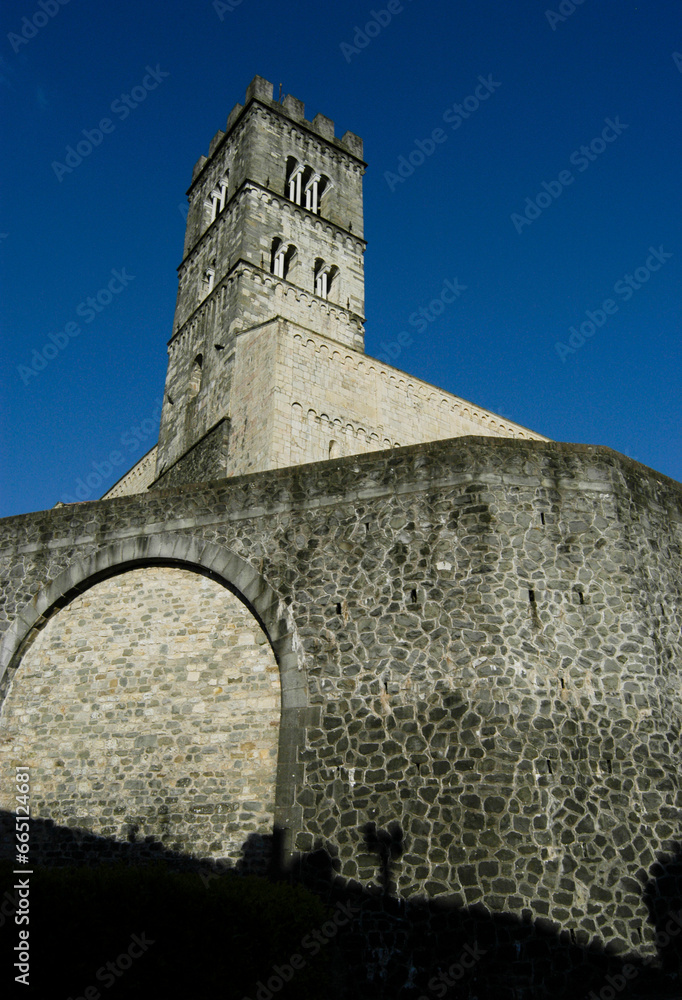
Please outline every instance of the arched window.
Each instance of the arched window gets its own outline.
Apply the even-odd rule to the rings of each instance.
[[[311,171],[311,174],[305,185],[305,208],[315,213],[319,212],[319,189],[320,175]]]
[[[293,157],[288,157],[287,164],[286,189],[290,200],[297,204],[301,205],[304,167]]]
[[[283,278],[285,271],[285,264],[286,248],[280,239],[275,239],[272,244],[271,267],[271,271],[275,276]]]
[[[194,360],[190,374],[188,385],[188,393],[191,399],[192,398],[197,395],[201,386],[202,370],[203,366],[203,354],[198,354]]]
[[[319,173],[309,166],[301,163],[294,157],[290,155],[287,159],[286,178],[286,192],[291,201],[316,214],[320,214],[321,196],[332,186],[329,178]]]
[[[271,273],[280,278],[287,278],[292,262],[296,254],[296,247],[292,244],[286,244],[279,238],[275,238],[272,243],[271,258]]]
[[[228,179],[226,174],[216,188],[211,193],[209,197],[210,205],[210,218],[209,223],[212,223],[225,207],[228,187]]]
[[[326,300],[328,300],[331,292],[332,285],[338,272],[338,267],[325,263],[321,258],[317,258],[315,263],[314,280],[315,293]]]
[[[321,200],[323,193],[330,188],[330,179],[316,172],[309,168],[310,172],[308,176],[304,175],[305,203],[305,208],[316,214],[320,214]]]
[[[320,262],[315,273],[315,293],[324,299],[328,299],[329,285],[329,265]]]

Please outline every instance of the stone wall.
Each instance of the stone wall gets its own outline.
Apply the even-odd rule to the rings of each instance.
[[[303,332],[290,324],[282,324],[279,332],[278,369],[274,375],[276,412],[272,467],[325,460],[329,458],[472,434],[546,440],[541,435],[359,352],[341,348],[323,337]]]
[[[103,495],[101,499],[107,499],[145,492],[155,479],[156,459],[157,448],[155,444],[130,470],[126,473]]]
[[[236,339],[230,372],[230,441],[226,459],[223,440],[212,431],[172,467],[172,480],[162,473],[156,486],[190,483],[324,460],[468,434],[540,440],[546,440],[537,434],[370,357],[279,319],[247,331]],[[196,399],[205,401],[207,419],[217,418],[222,402],[207,374],[205,393]],[[187,422],[195,419],[194,400],[187,409]],[[211,364],[224,367],[224,351]],[[206,460],[197,466],[197,447]]]
[[[206,482],[223,478],[227,476],[230,433],[230,420],[224,417],[177,462],[171,466],[148,488],[165,489],[186,483]]]
[[[321,846],[337,857],[340,876],[367,886],[378,883],[376,859],[365,847],[363,829],[399,824],[406,848],[392,870],[397,893],[406,898],[423,894],[536,920],[573,935],[578,944],[594,943],[647,956],[655,947],[641,891],[655,860],[682,835],[680,775],[682,584],[682,487],[608,449],[498,438],[461,438],[180,489],[65,508],[6,520],[0,524],[0,550],[9,570],[0,621],[5,632],[1,653],[16,693],[22,685],[21,643],[52,611],[102,573],[144,563],[171,562],[201,569],[237,589],[261,619],[279,663],[282,689],[275,818],[287,831],[289,847],[306,852]],[[78,717],[84,734],[92,733],[93,719]],[[45,734],[38,728],[31,736],[37,748]]]
[[[363,453],[467,434],[545,440],[541,435],[365,355],[279,318],[244,332],[235,339],[233,349],[213,353],[204,364],[203,389],[187,404],[177,428],[209,426],[229,407],[230,417],[229,449],[224,436],[216,436],[215,424],[188,453],[159,475],[155,486],[191,483]],[[181,454],[190,433],[183,430],[166,454]]]
[[[153,566],[131,570],[93,585],[50,620],[28,648],[3,702],[0,753],[0,809],[12,810],[15,766],[30,767],[32,817],[122,842],[150,837],[170,851],[238,860],[247,836],[267,836],[273,826],[278,729],[281,710],[278,667],[264,633],[246,606],[220,584],[187,569]]]

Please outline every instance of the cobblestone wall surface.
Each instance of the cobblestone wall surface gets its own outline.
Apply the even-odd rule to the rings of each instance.
[[[9,574],[2,613],[4,660],[57,599],[113,566],[152,559],[189,562],[226,579],[250,602],[270,635],[281,669],[282,699],[276,815],[300,852],[323,846],[338,857],[340,875],[369,886],[377,879],[376,857],[363,845],[366,823],[401,826],[405,850],[392,869],[397,892],[404,897],[426,894],[535,919],[572,932],[578,945],[593,941],[647,955],[655,948],[641,891],[657,855],[681,835],[682,813],[679,766],[682,695],[680,678],[682,487],[606,448],[490,438],[461,438],[151,494],[81,505],[6,520],[0,524],[0,549]],[[15,656],[8,670],[18,693],[22,680]]]

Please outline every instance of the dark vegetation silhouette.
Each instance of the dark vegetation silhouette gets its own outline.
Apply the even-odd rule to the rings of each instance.
[[[581,1000],[585,997],[682,1000],[682,850],[674,843],[639,883],[657,937],[658,953],[647,961],[578,944],[570,933],[533,914],[491,914],[483,905],[458,906],[441,899],[400,898],[395,895],[395,876],[406,844],[398,823],[382,830],[369,823],[363,829],[364,850],[376,855],[376,885],[369,888],[338,876],[339,862],[324,843],[287,866],[283,863],[281,832],[268,837],[251,836],[244,842],[241,860],[233,867],[167,850],[152,838],[139,839],[134,828],[123,843],[39,820],[31,821],[32,867],[30,909],[31,987],[21,987],[23,997],[99,1000],[158,996],[191,1000],[428,1000]],[[13,923],[14,877],[13,814],[1,813],[2,836],[0,946],[3,982],[11,984],[18,927]],[[132,937],[154,942],[141,954]]]

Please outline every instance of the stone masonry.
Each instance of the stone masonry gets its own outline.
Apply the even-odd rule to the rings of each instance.
[[[17,761],[31,768],[32,816],[125,842],[129,836],[158,838],[173,851],[238,857],[245,836],[273,826],[275,775],[280,709],[279,672],[266,637],[246,606],[220,584],[188,570],[154,565],[107,578],[76,598],[40,632],[22,659],[21,683],[12,686],[3,704],[0,785],[10,789]]]
[[[542,436],[364,355],[364,255],[362,189],[362,141],[351,132],[335,139],[333,121],[321,115],[307,122],[303,103],[290,96],[274,102],[271,84],[257,76],[248,88],[245,105],[238,104],[195,167],[188,195],[189,207],[183,260],[179,269],[179,283],[156,460],[156,488],[197,481],[214,479],[460,435],[477,434],[544,440]],[[133,468],[110,492],[110,496],[146,489],[149,479]]]
[[[398,892],[482,903],[493,913],[529,913],[588,941],[649,955],[654,948],[641,891],[654,859],[680,835],[682,800],[679,771],[682,694],[680,682],[682,487],[607,449],[491,438],[463,438],[58,510],[5,520],[0,547],[10,575],[2,616],[2,649],[13,719],[2,716],[4,760],[13,768],[27,744],[16,742],[16,709],[26,704],[32,752],[54,746],[52,699],[41,709],[36,697],[37,640],[24,671],[22,650],[35,631],[58,624],[65,597],[84,592],[93,579],[140,565],[176,564],[210,573],[243,597],[262,622],[280,668],[282,697],[275,816],[292,851],[324,846],[339,858],[341,875],[370,886],[376,879],[376,860],[364,850],[361,829],[366,822],[401,824],[407,848],[394,873]],[[204,785],[206,833],[198,834],[190,786],[180,796],[173,788],[174,836],[214,843],[210,819],[230,802],[229,772],[217,783]],[[102,774],[84,767],[58,795],[73,804],[70,822],[76,824]],[[121,722],[90,718],[90,695],[70,709],[85,738],[114,739]],[[149,803],[147,828],[163,841],[168,837],[157,808],[159,790],[142,785],[139,799]],[[69,615],[69,642],[75,652],[90,641],[91,626],[79,615]],[[60,658],[52,684],[71,684],[69,663]],[[142,638],[131,631],[129,663],[136,663]],[[160,697],[163,682],[150,671],[147,684]],[[153,720],[140,720],[139,736],[155,733]],[[58,777],[52,790],[45,786],[45,802],[56,800]],[[111,806],[121,805],[118,790],[109,789]]]
[[[273,101],[271,84],[257,76],[194,170],[158,444],[100,500],[0,520],[0,841],[5,858],[13,848],[14,767],[31,767],[35,817],[48,829],[97,835],[113,856],[121,841],[138,838],[193,862],[237,864],[279,831],[289,863],[321,850],[335,859],[338,884],[405,910],[424,899],[488,918],[568,940],[585,956],[604,948],[643,960],[656,955],[655,931],[644,891],[657,861],[682,841],[681,734],[682,724],[682,486],[606,448],[556,443],[364,355],[362,141],[321,115],[307,122],[300,100]],[[399,832],[405,850],[393,861],[391,893],[385,896],[367,830]],[[37,863],[78,861],[78,839],[54,841],[45,833]],[[521,996],[527,980],[504,984],[505,998]],[[366,937],[378,955],[376,926]],[[547,980],[548,960],[533,981]],[[506,956],[510,936],[497,940]]]

